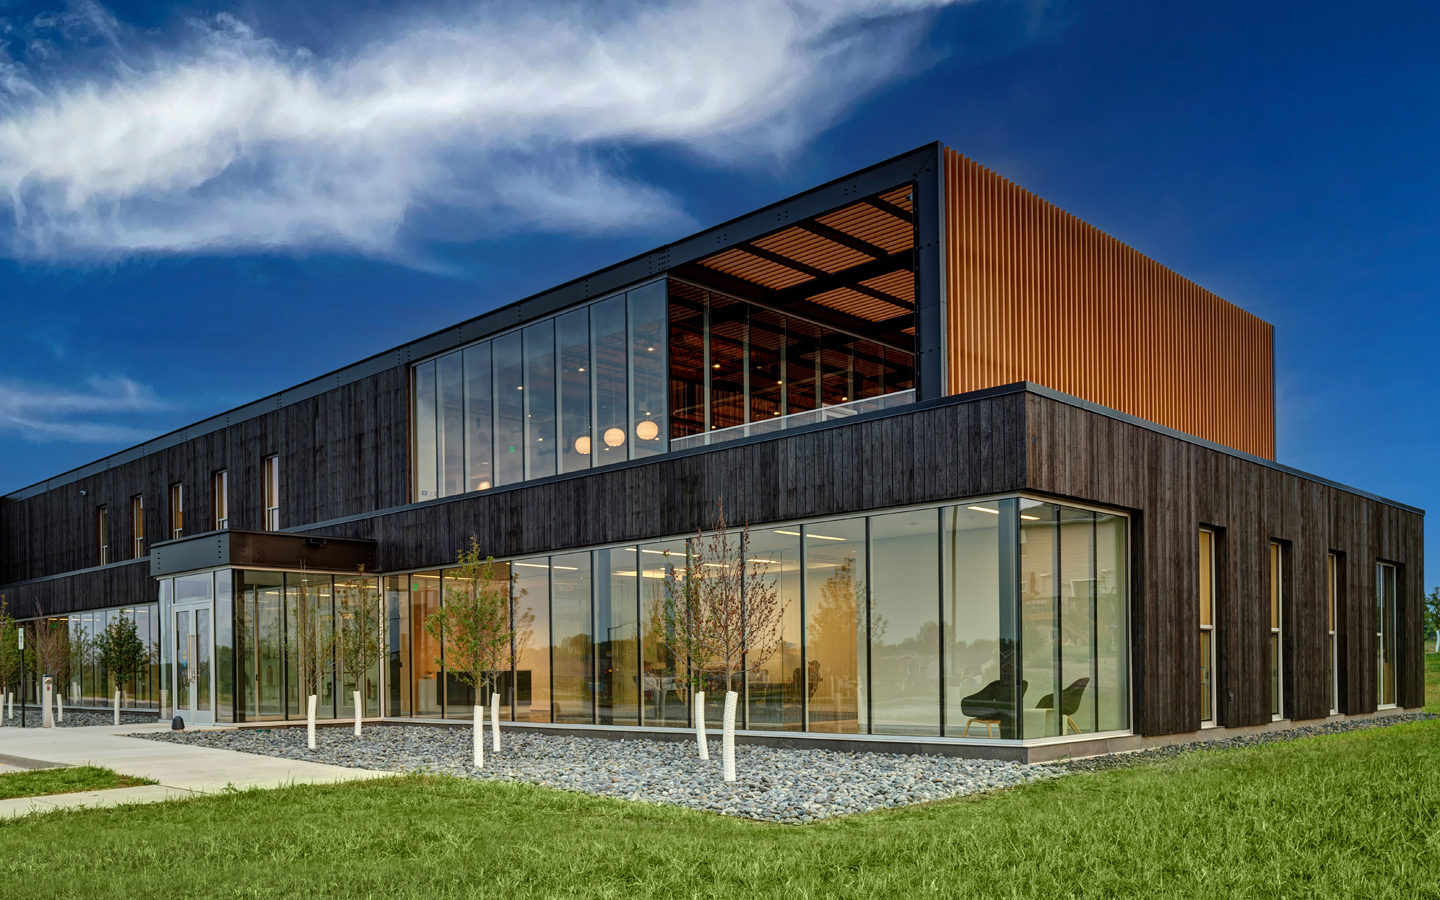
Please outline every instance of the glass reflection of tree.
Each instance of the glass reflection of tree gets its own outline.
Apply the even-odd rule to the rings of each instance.
[[[823,699],[833,704],[838,703],[840,688],[853,688],[860,676],[858,669],[859,642],[867,635],[872,642],[882,641],[888,627],[888,621],[873,610],[869,614],[868,630],[866,626],[865,583],[856,577],[856,559],[851,555],[829,576],[821,587],[820,596],[809,613],[807,632],[809,651],[808,672],[805,677],[810,700]],[[795,681],[801,680],[798,668],[793,676]],[[831,685],[829,690],[821,692],[821,685]]]

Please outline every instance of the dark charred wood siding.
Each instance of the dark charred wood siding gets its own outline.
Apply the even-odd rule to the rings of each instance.
[[[1219,725],[1259,725],[1271,720],[1269,676],[1269,543],[1283,544],[1283,631],[1284,715],[1299,720],[1326,716],[1330,707],[1330,667],[1327,638],[1327,554],[1342,554],[1338,635],[1342,713],[1361,713],[1375,710],[1375,563],[1384,560],[1399,565],[1400,706],[1423,706],[1423,674],[1420,620],[1423,566],[1423,515],[1051,397],[1028,394],[1028,488],[1049,494],[1129,509],[1137,513],[1132,536],[1132,635],[1136,730],[1151,735],[1196,730],[1200,720],[1197,530],[1204,524],[1217,531],[1217,672]]]
[[[157,582],[150,575],[148,562],[138,561],[110,565],[57,577],[0,587],[0,592],[9,613],[18,618],[61,614],[115,606],[158,602]]]
[[[229,474],[230,526],[237,529],[263,529],[262,461],[278,453],[281,466],[281,528],[403,505],[408,500],[406,368],[395,368],[123,464],[106,471],[0,507],[0,585],[93,567],[98,561],[96,510],[101,504],[109,507],[111,561],[132,558],[131,496],[144,496],[146,546],[169,538],[168,488],[176,482],[184,485],[184,534],[191,535],[212,530],[211,474],[224,468]]]

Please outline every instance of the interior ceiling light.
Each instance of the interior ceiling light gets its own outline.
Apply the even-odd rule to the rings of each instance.
[[[604,443],[608,446],[613,448],[621,446],[625,441],[625,434],[619,427],[612,427],[604,432],[603,437]]]
[[[967,507],[968,509],[992,514],[999,515],[999,511],[997,510],[981,506],[972,506]]]
[[[656,439],[659,433],[659,429],[657,423],[651,420],[646,420],[639,423],[636,428],[636,434],[639,439],[647,441]]]
[[[575,451],[582,456],[588,456],[591,451],[591,440],[589,436],[581,436],[574,442]]]

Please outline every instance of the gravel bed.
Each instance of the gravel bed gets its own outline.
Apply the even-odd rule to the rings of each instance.
[[[1221,750],[1262,745],[1327,734],[1335,734],[1389,726],[1408,722],[1439,718],[1436,714],[1420,713],[1403,713],[1389,716],[1344,720],[1319,725],[1305,726],[1222,739],[1174,744],[1137,751],[1121,753],[1076,760],[1060,760],[1047,765],[1068,772],[1088,772],[1110,770],[1169,758],[1194,750]]]
[[[952,757],[785,749],[740,744],[736,748],[738,781],[727,784],[722,778],[719,740],[710,742],[710,761],[698,760],[694,741],[616,740],[502,731],[502,751],[491,752],[488,728],[484,769],[471,767],[471,729],[411,725],[368,726],[359,740],[346,728],[317,729],[317,751],[308,751],[304,728],[147,734],[143,737],[280,757],[394,772],[423,771],[475,778],[527,782],[614,798],[672,804],[742,818],[794,824],[987,792],[1060,774],[1054,767]]]
[[[982,793],[1072,773],[1103,771],[1169,758],[1195,749],[1222,750],[1379,727],[1440,716],[1410,713],[1378,718],[1350,720],[1210,741],[1192,742],[1085,759],[1027,765],[1012,762],[914,754],[846,753],[812,749],[782,749],[743,744],[736,747],[738,781],[728,784],[721,777],[719,740],[710,741],[710,761],[698,760],[693,741],[616,740],[502,731],[502,751],[491,752],[488,731],[484,769],[471,767],[471,729],[417,725],[367,726],[358,740],[347,727],[318,728],[316,752],[308,750],[303,727],[144,734],[138,737],[382,771],[443,773],[461,777],[532,783],[613,798],[671,804],[741,818],[795,824]]]
[[[109,726],[114,724],[113,712],[99,712],[67,709],[64,713],[64,720],[54,722],[57,727]],[[121,709],[121,724],[128,725],[153,723],[159,720],[155,711],[130,711]],[[42,727],[43,711],[35,707],[28,707],[25,712],[25,727],[32,728]],[[21,712],[17,705],[13,719],[7,717],[8,709],[0,713],[0,727],[21,727]]]

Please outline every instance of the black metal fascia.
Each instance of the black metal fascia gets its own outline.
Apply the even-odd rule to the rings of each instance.
[[[928,163],[917,172],[913,207],[915,211],[916,335],[916,376],[917,398],[923,401],[945,396],[949,393],[946,345],[945,233],[944,147],[938,142],[929,147]]]

